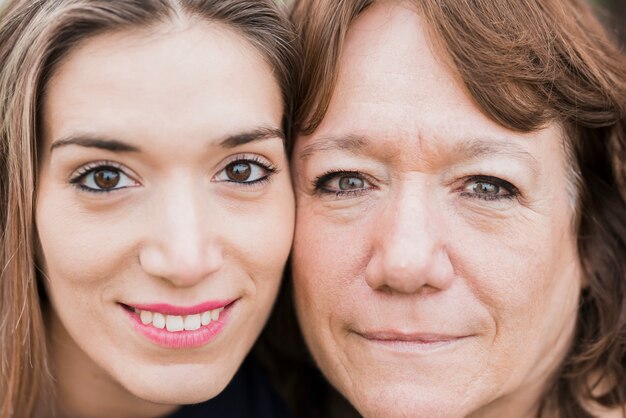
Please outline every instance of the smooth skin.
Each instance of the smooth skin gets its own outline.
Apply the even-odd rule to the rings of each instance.
[[[459,76],[450,67],[444,51],[429,41],[426,25],[410,5],[402,2],[376,2],[352,23],[341,53],[337,84],[325,119],[312,135],[297,138],[292,162],[298,211],[293,256],[293,270],[297,313],[307,344],[324,374],[365,417],[531,417],[551,374],[555,372],[571,343],[582,282],[573,223],[575,201],[561,127],[555,124],[526,135],[503,128],[484,115],[464,89]]]
[[[181,404],[201,402],[219,394],[232,378],[258,336],[271,310],[292,240],[294,216],[294,202],[281,127],[283,104],[280,89],[269,65],[243,36],[222,24],[183,19],[147,29],[105,34],[84,41],[62,60],[48,86],[42,113],[43,140],[41,147],[36,219],[41,248],[39,257],[52,307],[47,322],[59,407],[64,417],[154,417],[169,413]],[[197,348],[166,348],[153,343],[135,330],[122,304],[166,304],[190,307],[210,300],[236,300],[226,325],[214,340]]]

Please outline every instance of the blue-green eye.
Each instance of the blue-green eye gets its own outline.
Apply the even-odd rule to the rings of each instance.
[[[510,183],[504,180],[490,176],[471,176],[465,183],[461,191],[462,195],[469,197],[474,197],[489,201],[492,200],[511,199],[519,195],[518,189]]]
[[[487,195],[498,195],[500,192],[500,186],[491,183],[480,181],[482,182],[475,182],[471,187],[473,192],[478,194]]]
[[[313,183],[314,189],[318,192],[324,194],[333,194],[339,197],[348,195],[353,196],[365,192],[374,188],[373,184],[367,179],[366,175],[359,172],[351,171],[332,171],[316,178]]]
[[[338,189],[343,191],[348,190],[363,189],[366,183],[364,179],[358,177],[352,176],[343,176],[339,177],[337,183]]]

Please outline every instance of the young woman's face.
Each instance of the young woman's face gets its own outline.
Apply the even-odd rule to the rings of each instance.
[[[269,65],[243,37],[223,25],[198,22],[148,31],[105,34],[85,41],[62,60],[47,88],[42,115],[42,136],[36,220],[41,247],[40,259],[53,308],[49,324],[56,378],[72,374],[84,387],[103,387],[101,397],[126,391],[136,397],[161,403],[180,404],[202,401],[217,395],[229,382],[259,334],[272,306],[292,240],[294,205],[281,127],[283,108],[281,92]]]
[[[485,116],[443,61],[443,54],[430,44],[419,15],[398,2],[377,2],[354,22],[343,46],[336,88],[324,121],[313,134],[296,140],[293,162],[298,212],[293,253],[293,270],[297,309],[304,336],[318,364],[334,385],[367,417],[402,417],[527,416],[568,349],[575,324],[581,281],[573,222],[573,202],[561,130],[555,124],[527,135],[507,130]]]

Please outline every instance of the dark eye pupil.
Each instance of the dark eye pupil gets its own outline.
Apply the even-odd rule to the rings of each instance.
[[[479,194],[486,194],[493,195],[498,193],[499,191],[499,186],[496,185],[491,183],[481,182],[477,182],[474,186],[474,192],[478,193]]]
[[[94,172],[94,178],[95,184],[102,189],[110,189],[115,187],[119,183],[120,177],[120,173],[109,169],[104,169]]]
[[[229,179],[235,181],[247,181],[251,174],[251,169],[250,164],[246,163],[237,163],[228,166],[226,170]]]
[[[356,177],[342,177],[339,181],[339,186],[340,190],[360,189],[364,187],[364,180]]]

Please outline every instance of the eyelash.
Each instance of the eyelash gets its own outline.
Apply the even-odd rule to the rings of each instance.
[[[240,182],[232,180],[222,180],[230,184],[234,184],[241,187],[251,187],[263,185],[271,181],[274,175],[278,173],[279,171],[278,167],[256,155],[251,155],[245,154],[243,155],[239,155],[232,157],[231,161],[226,164],[223,169],[218,172],[218,175],[228,168],[230,166],[239,163],[248,163],[259,166],[268,173],[266,175],[256,180],[245,182]]]
[[[104,170],[108,169],[121,174],[130,179],[133,178],[128,175],[120,164],[110,161],[100,161],[84,165],[74,172],[68,182],[81,191],[92,193],[109,193],[121,190],[131,186],[120,187],[108,189],[97,189],[81,184],[87,176],[98,170]],[[268,173],[261,178],[256,180],[245,182],[247,181],[240,182],[232,180],[225,180],[226,182],[243,187],[250,187],[262,185],[270,181],[274,174],[278,172],[277,167],[262,160],[257,156],[243,155],[234,157],[218,174],[222,172],[232,165],[239,163],[249,163],[260,167]]]
[[[480,199],[486,201],[493,201],[510,200],[516,198],[520,195],[519,189],[509,182],[496,177],[483,175],[475,175],[467,177],[463,181],[463,185],[459,190],[461,196],[471,198]],[[325,185],[331,180],[341,177],[353,177],[362,179],[366,183],[372,183],[368,176],[358,171],[331,170],[315,178],[312,183],[314,189],[318,194],[329,195],[334,195],[337,197],[357,197],[365,193],[373,187],[350,190],[329,190]],[[464,191],[462,190],[473,183],[488,183],[506,191],[506,194],[491,195]]]
[[[313,181],[313,187],[316,193],[324,195],[334,195],[337,197],[357,197],[362,195],[368,191],[374,188],[371,184],[372,182],[367,175],[358,171],[331,170],[317,177]],[[371,187],[351,190],[330,190],[323,186],[330,181],[330,180],[341,177],[353,177],[362,179],[365,182],[370,184]]]
[[[461,196],[480,199],[486,201],[493,201],[510,200],[519,197],[520,195],[519,189],[509,182],[500,178],[491,176],[481,175],[474,175],[464,179],[463,186],[460,193]],[[500,189],[504,189],[507,193],[505,194],[492,195],[461,191],[466,187],[472,183],[486,183],[497,186]]]
[[[108,169],[112,171],[120,173],[130,179],[132,179],[132,177],[126,173],[120,164],[110,161],[100,161],[87,164],[77,169],[68,182],[81,191],[91,193],[109,193],[114,192],[128,188],[129,186],[107,189],[95,189],[80,183],[89,175],[98,170]]]

